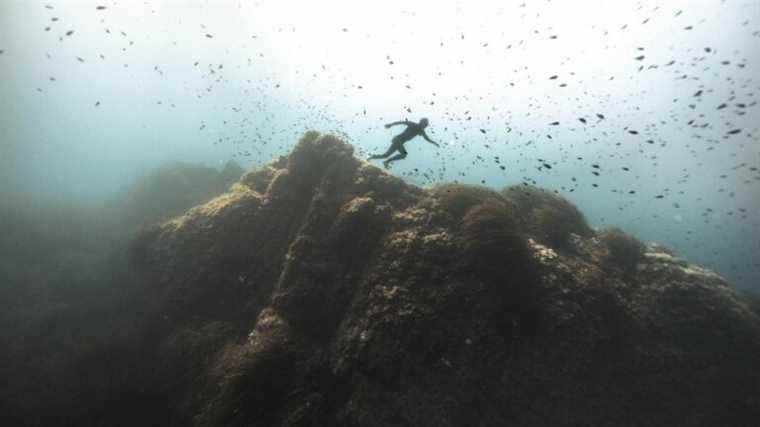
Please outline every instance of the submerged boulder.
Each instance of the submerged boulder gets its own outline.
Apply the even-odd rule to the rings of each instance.
[[[244,176],[232,191],[165,223],[146,239],[139,262],[160,303],[165,347],[191,332],[214,337],[192,341],[216,345],[198,364],[180,359],[196,357],[193,350],[173,357],[186,371],[166,410],[176,425],[436,425],[708,425],[757,418],[760,377],[752,368],[760,362],[760,321],[756,312],[718,275],[695,266],[678,264],[665,252],[648,252],[632,237],[613,229],[596,238],[576,207],[558,196],[534,187],[511,187],[500,193],[478,186],[447,185],[426,190],[414,187],[354,157],[352,148],[334,137],[308,132],[290,155]]]
[[[505,198],[513,202],[516,206],[525,228],[541,242],[560,247],[567,247],[573,234],[588,238],[595,234],[587,223],[583,214],[571,203],[557,194],[534,186],[526,185],[516,185],[504,188],[501,193]]]
[[[200,203],[204,203],[227,190],[230,185],[238,180],[244,172],[237,162],[230,160],[219,170],[206,166],[182,162],[172,162],[165,164],[146,174],[134,183],[112,206],[115,215],[128,227],[147,225],[173,217]]]
[[[576,208],[563,198],[535,188],[512,188],[499,193],[482,187],[449,185],[428,189],[416,188],[353,156],[353,147],[331,136],[308,132],[289,155],[244,176],[227,192],[145,232],[132,246],[131,257],[153,305],[149,331],[134,363],[147,373],[129,389],[160,396],[145,413],[142,424],[216,426],[308,426],[630,425],[744,425],[760,416],[760,321],[757,311],[720,276],[652,247],[646,248],[616,231],[596,237]],[[139,422],[140,406],[130,408],[132,424]],[[119,424],[118,414],[109,414],[110,424]]]

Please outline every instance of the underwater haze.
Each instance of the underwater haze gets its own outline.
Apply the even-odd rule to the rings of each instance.
[[[109,203],[151,170],[172,161],[220,168],[232,158],[250,170],[289,152],[306,130],[332,133],[353,144],[361,157],[385,151],[400,128],[384,129],[389,121],[429,119],[427,134],[440,145],[439,149],[418,137],[406,144],[408,157],[392,164],[390,172],[416,185],[456,182],[494,187],[526,183],[554,190],[577,205],[594,227],[617,226],[645,241],[655,241],[673,249],[681,256],[715,270],[740,289],[760,292],[760,106],[760,2],[752,0],[614,1],[395,1],[373,2],[329,1],[60,1],[4,0],[0,6],[0,187],[3,203],[32,199],[87,206]],[[41,214],[30,209],[30,221]]]

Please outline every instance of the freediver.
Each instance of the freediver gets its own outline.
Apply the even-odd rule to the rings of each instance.
[[[384,158],[383,164],[385,168],[389,168],[390,163],[394,161],[403,159],[407,156],[407,152],[404,147],[405,143],[417,136],[422,136],[424,139],[437,147],[441,147],[437,143],[430,139],[424,130],[428,126],[429,122],[427,118],[423,118],[417,123],[406,120],[390,123],[383,126],[387,129],[393,126],[402,124],[407,126],[403,132],[397,135],[392,139],[392,143],[388,150],[382,154],[369,156],[369,160]],[[389,158],[387,158],[396,151],[399,153]]]

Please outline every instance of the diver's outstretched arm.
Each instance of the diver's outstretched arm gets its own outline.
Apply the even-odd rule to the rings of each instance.
[[[425,140],[434,145],[437,147],[440,147],[439,144],[429,138],[429,136],[423,131],[421,134],[421,135]]]
[[[389,128],[393,126],[402,124],[406,125],[410,125],[408,124],[412,123],[407,120],[402,120],[404,121],[399,121],[386,124],[385,127],[385,128]]]

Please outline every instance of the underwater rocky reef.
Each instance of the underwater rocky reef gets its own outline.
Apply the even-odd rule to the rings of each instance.
[[[521,184],[499,191],[456,183],[421,189],[355,157],[351,146],[332,136],[308,131],[290,154],[245,175],[224,194],[144,231],[130,242],[121,260],[129,266],[119,285],[130,291],[111,327],[114,343],[95,346],[77,360],[77,375],[94,376],[58,391],[75,394],[69,405],[59,404],[54,418],[46,418],[44,398],[28,404],[23,390],[5,389],[15,399],[0,406],[16,424],[164,425],[229,426],[449,426],[492,425],[535,426],[665,426],[756,425],[760,413],[760,304],[740,294],[718,274],[685,261],[666,248],[643,243],[619,229],[592,230],[577,207],[553,192]]]

